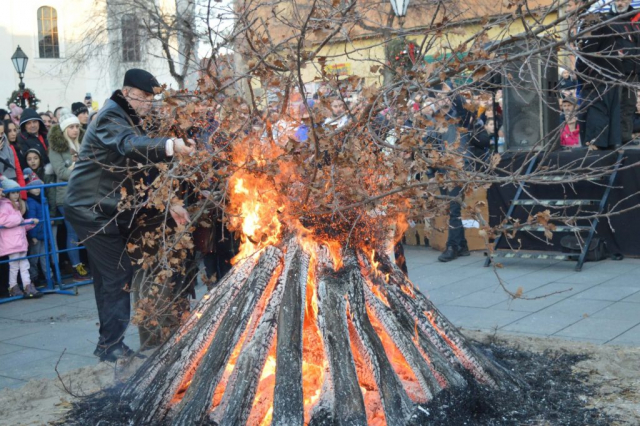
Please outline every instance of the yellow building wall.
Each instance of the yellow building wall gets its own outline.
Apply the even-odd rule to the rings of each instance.
[[[329,73],[333,66],[343,71],[347,69],[350,75],[356,75],[365,78],[366,85],[377,84],[382,84],[382,74],[378,72],[372,72],[372,67],[383,64],[385,59],[384,41],[380,36],[352,41],[335,43],[324,47],[317,56],[326,58],[326,68]],[[488,40],[500,40],[512,35],[524,32],[524,27],[521,21],[517,21],[503,27],[489,24],[484,27],[477,23],[465,25],[463,22],[460,27],[462,31],[451,32],[444,34],[434,42],[432,48],[426,51],[426,55],[437,55],[450,52],[472,36],[477,34],[483,30],[487,30]],[[322,80],[319,62],[315,60],[304,67],[302,74],[305,83]],[[424,36],[415,35],[407,37],[419,46],[424,41]],[[549,24],[557,18],[556,14],[550,14],[543,20],[542,25]],[[544,35],[550,36],[559,32],[559,28],[555,27]],[[535,28],[538,24],[532,19],[528,19],[528,24]]]

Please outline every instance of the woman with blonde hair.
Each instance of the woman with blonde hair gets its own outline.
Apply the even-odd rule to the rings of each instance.
[[[62,112],[60,119],[60,124],[52,127],[48,136],[50,147],[49,157],[55,174],[57,183],[68,182],[68,181],[78,159],[78,155],[84,132],[77,117],[65,109]],[[74,279],[83,280],[88,279],[89,275],[84,265],[81,263],[79,254],[77,250],[67,251],[67,253],[74,269]],[[67,249],[78,247],[78,237],[76,233],[69,222],[65,218],[65,224],[67,232]],[[64,218],[64,203],[67,191],[67,186],[56,187],[56,204],[60,213]]]

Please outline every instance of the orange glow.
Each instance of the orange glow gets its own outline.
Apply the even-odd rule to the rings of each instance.
[[[234,264],[268,245],[273,245],[279,243],[282,225],[278,217],[283,208],[277,201],[277,193],[273,187],[254,175],[239,172],[231,178],[231,193],[229,209],[232,215],[229,221],[229,229],[241,231],[241,245],[238,253],[231,262]]]
[[[342,251],[342,246],[340,242],[335,240],[322,241],[328,247],[330,256],[332,257],[333,267],[335,271],[339,270],[343,266]]]
[[[320,400],[323,386],[330,372],[323,339],[318,323],[318,271],[328,268],[338,271],[344,267],[343,248],[347,247],[345,241],[335,236],[344,230],[327,216],[314,217],[313,203],[306,203],[312,190],[324,187],[327,194],[335,189],[327,168],[315,173],[319,166],[314,162],[303,166],[290,159],[297,154],[288,147],[281,149],[270,140],[252,140],[248,138],[232,147],[232,163],[235,168],[227,187],[228,203],[226,220],[229,230],[238,234],[241,242],[238,254],[232,260],[233,264],[262,251],[271,244],[286,250],[287,240],[291,237],[309,256],[309,266],[306,277],[302,339],[302,386],[305,426],[311,421],[311,413]],[[348,237],[348,245],[366,253],[359,261],[366,264],[365,284],[386,307],[390,306],[385,287],[392,277],[379,271],[380,261],[376,261],[376,252],[372,247],[384,247],[395,237],[401,236],[408,223],[404,214],[399,218],[392,205],[385,202],[380,207],[374,206],[375,214],[363,214],[359,224],[360,239]],[[387,424],[377,383],[349,315],[348,316],[351,346],[369,425],[380,426]],[[269,426],[272,420],[276,370],[276,338],[274,338],[260,376],[247,424],[251,426]],[[412,401],[425,402],[427,398],[411,368],[371,309],[367,306],[367,311],[388,357]],[[263,296],[227,363],[223,376],[214,393],[213,409],[219,405],[244,343],[250,341],[266,303]],[[401,289],[411,297],[415,297],[414,289],[402,284]],[[385,232],[369,232],[381,223]],[[308,176],[312,174],[307,166],[311,167],[316,185],[312,186]],[[375,180],[387,178],[378,176],[362,184],[371,185]],[[273,291],[271,282],[264,294],[269,294]],[[328,207],[333,201],[328,195],[325,201]],[[394,236],[389,235],[392,228],[396,231]]]
[[[318,309],[317,300],[317,290],[316,271],[317,259],[314,252],[310,257],[309,268],[307,277],[305,309],[303,328],[302,381],[304,408],[304,422],[306,426],[309,423],[312,411],[320,397],[322,385],[324,381],[325,373],[328,369],[328,363],[325,354],[322,337],[317,322]]]
[[[370,258],[371,268],[374,273],[375,276],[378,276],[380,273],[379,269],[378,271],[379,263],[379,262],[375,260],[375,250],[372,250],[370,256]]]
[[[276,359],[276,349],[277,335],[275,335],[268,355],[263,368],[256,391],[252,408],[247,421],[247,425],[254,426],[267,426],[271,423],[273,411],[273,395],[275,387]]]
[[[436,323],[434,313],[430,311],[425,311],[423,312],[431,324],[434,329],[442,338],[452,350],[454,354],[462,364],[466,368],[470,371],[474,373],[479,380],[484,381],[484,380],[481,376],[477,374],[477,369],[473,362],[468,358],[465,354],[446,334]]]
[[[418,381],[414,373],[404,357],[384,328],[374,312],[367,306],[367,311],[372,325],[380,339],[393,368],[400,379],[407,394],[415,403],[423,403],[427,402],[427,398]]]
[[[368,425],[383,426],[387,424],[384,410],[375,378],[362,349],[359,337],[350,318],[348,322],[350,339],[351,351],[353,355],[361,391],[363,396]]]

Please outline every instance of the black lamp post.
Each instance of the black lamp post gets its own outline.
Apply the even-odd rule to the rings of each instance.
[[[19,89],[20,102],[23,109],[26,107],[24,95],[25,87],[23,80],[24,74],[26,70],[28,59],[27,55],[23,52],[19,45],[11,58],[15,69],[18,74],[20,78]]]

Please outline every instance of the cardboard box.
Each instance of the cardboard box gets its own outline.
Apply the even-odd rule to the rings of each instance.
[[[426,234],[431,247],[439,251],[444,251],[446,248],[446,244],[448,236],[448,229],[449,215],[436,217],[431,220],[428,226],[429,230]],[[465,227],[465,236],[470,250],[487,250],[484,237],[480,236],[480,223],[476,220],[464,209],[462,213],[463,226]],[[478,189],[465,199],[466,206],[475,206],[477,202],[484,201],[483,205],[479,206],[482,217],[488,222],[489,218],[487,198],[485,189]]]
[[[416,223],[415,227],[407,229],[404,234],[403,243],[408,245],[417,246],[428,246],[427,234],[425,224],[423,223]]]

